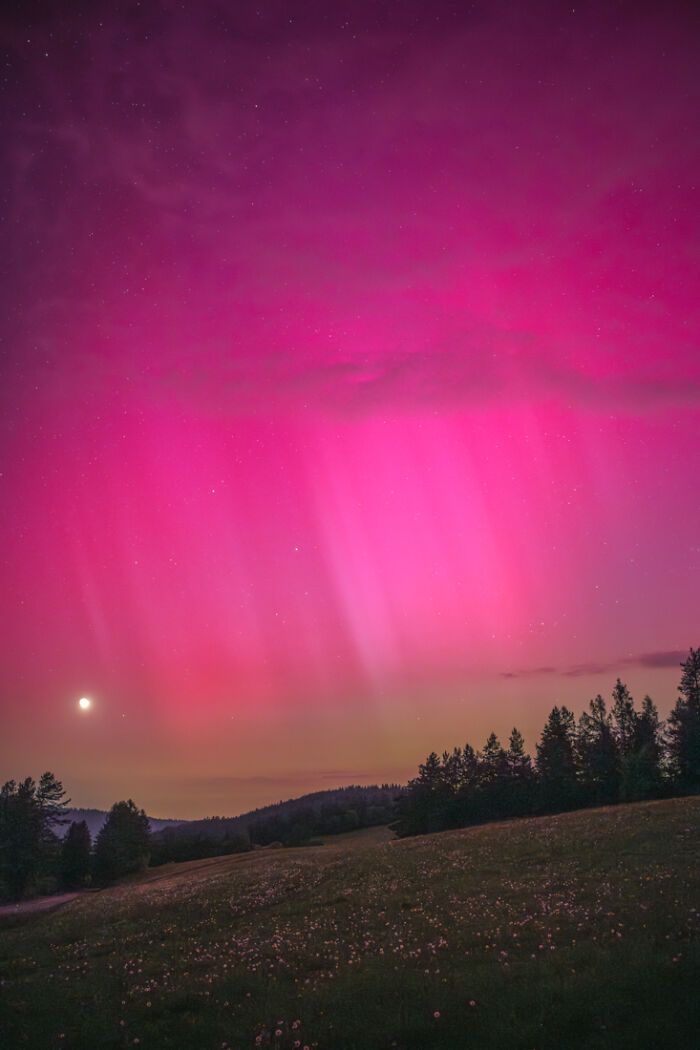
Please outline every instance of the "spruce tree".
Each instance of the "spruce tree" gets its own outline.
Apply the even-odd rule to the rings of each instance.
[[[96,839],[94,862],[95,877],[98,882],[105,884],[123,876],[143,869],[148,864],[150,832],[148,819],[144,811],[136,806],[132,799],[115,803],[109,813],[106,821]]]
[[[620,769],[620,758],[618,744],[613,730],[612,717],[607,711],[605,701],[599,693],[589,704],[589,713],[584,712],[580,717],[577,738],[577,748],[580,771],[581,786],[585,801],[595,804],[609,804],[617,801],[619,791]]]
[[[700,790],[700,649],[695,650],[691,648],[688,658],[681,664],[682,672],[681,681],[678,687],[679,696],[668,720],[668,746],[671,769],[677,788],[682,791],[694,792]]]
[[[531,757],[525,751],[524,738],[518,729],[514,727],[509,738],[509,744],[506,754],[507,784],[507,816],[521,816],[530,812],[533,804],[533,773]]]
[[[64,821],[65,793],[62,785],[51,772],[42,774],[38,784],[29,776],[23,782],[8,781],[0,791],[0,879],[10,896],[18,899],[39,876],[51,865],[58,842],[52,828]]]
[[[620,756],[624,756],[633,748],[636,734],[637,722],[638,717],[634,705],[634,701],[626,685],[618,678],[612,693],[613,702],[612,707],[612,714],[615,736]]]
[[[91,855],[91,835],[87,824],[84,820],[79,822],[71,822],[61,847],[60,869],[61,881],[66,888],[75,889],[84,886],[90,873]]]
[[[539,785],[539,804],[541,809],[554,812],[573,808],[578,800],[577,767],[575,751],[575,722],[573,714],[564,706],[555,706],[550,713],[537,746],[537,770]]]
[[[646,696],[643,701],[641,714],[637,715],[632,746],[622,758],[621,769],[620,801],[635,801],[657,796],[662,788],[661,764],[663,751],[661,736],[661,725],[656,707],[650,697]]]

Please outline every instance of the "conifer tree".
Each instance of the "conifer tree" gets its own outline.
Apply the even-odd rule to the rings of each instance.
[[[531,757],[526,753],[524,739],[519,730],[514,727],[511,732],[506,757],[507,781],[507,816],[520,816],[530,812],[533,802],[533,771]]]
[[[29,776],[23,782],[8,781],[0,791],[0,878],[11,897],[20,898],[46,866],[57,846],[57,840],[53,832],[54,825],[64,822],[64,811],[67,804],[63,787],[51,772],[43,773],[38,783]]]
[[[62,884],[68,888],[74,889],[84,886],[90,873],[91,855],[91,835],[87,824],[84,820],[79,822],[71,822],[61,847],[60,873]]]
[[[634,701],[627,687],[618,677],[612,693],[613,702],[612,707],[612,718],[618,750],[621,757],[625,755],[633,748],[636,734],[638,716],[634,706]]]
[[[632,746],[622,758],[621,764],[620,801],[634,801],[657,796],[662,786],[661,764],[662,756],[661,725],[656,707],[650,697],[646,696],[643,701],[641,714],[636,715],[635,734]]]
[[[94,863],[95,876],[97,881],[104,884],[123,876],[143,869],[148,863],[150,831],[148,819],[144,811],[136,806],[132,799],[115,803],[109,813],[106,821],[99,833],[96,840]]]
[[[537,746],[537,769],[539,784],[540,808],[549,811],[566,810],[575,806],[578,798],[577,767],[575,751],[575,722],[573,714],[564,706],[555,706],[550,713]]]
[[[609,804],[617,801],[619,791],[620,771],[620,758],[617,740],[613,728],[612,716],[607,712],[605,701],[599,693],[589,704],[589,713],[584,712],[579,719],[577,746],[581,785],[585,800],[594,804]]]
[[[670,765],[679,789],[683,791],[700,791],[700,649],[695,650],[691,648],[688,658],[682,663],[682,675],[678,690],[679,696],[668,720],[668,744]]]

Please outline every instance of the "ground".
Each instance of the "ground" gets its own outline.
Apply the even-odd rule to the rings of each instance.
[[[0,1044],[4,1049],[105,1048],[244,1050],[262,1047],[332,1050],[459,1050],[463,1048],[529,1050],[582,1048],[698,1050],[700,1031],[700,798],[659,802],[518,821],[397,842],[378,828],[307,849],[265,851],[156,869],[124,886],[79,897],[54,912],[3,919],[0,925]]]

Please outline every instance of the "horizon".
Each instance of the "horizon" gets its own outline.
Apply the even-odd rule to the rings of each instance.
[[[233,819],[254,810],[293,800],[315,792],[331,791],[351,786],[368,787],[386,783],[404,785],[416,774],[418,765],[432,750],[439,754],[468,742],[478,749],[492,729],[503,743],[513,726],[500,730],[494,725],[483,731],[480,738],[458,737],[431,744],[429,738],[430,720],[420,732],[426,733],[422,748],[418,747],[414,764],[402,772],[392,775],[367,772],[336,771],[317,769],[306,774],[297,772],[285,775],[282,771],[270,776],[222,777],[176,781],[180,791],[193,791],[193,808],[189,809],[190,796],[184,795],[183,809],[189,810],[188,815],[153,811],[138,798],[139,807],[145,809],[151,819],[193,821],[211,818]],[[114,802],[135,795],[129,786],[128,773],[125,779],[116,781],[111,797],[103,779],[100,783],[98,797],[107,801],[87,804],[71,796],[70,779],[61,778],[68,792],[71,809],[94,809],[107,813]],[[662,720],[669,713],[676,699],[681,660],[687,658],[688,650],[647,655],[664,659],[662,664],[651,665],[666,678],[672,672],[675,678],[667,700],[657,704]],[[580,677],[610,684],[609,668],[574,668],[565,673],[570,677]],[[589,690],[580,706],[569,704],[565,697],[555,697],[555,703],[569,708],[577,718],[587,707],[587,702],[600,692],[608,701],[610,690],[603,687]],[[542,723],[536,732],[524,734],[526,750],[534,757],[536,740],[551,706],[545,703],[542,707]],[[220,800],[220,809],[204,811],[197,799],[198,789],[206,791],[207,797]],[[524,675],[529,678],[549,677],[554,669],[548,668],[529,672],[505,673],[500,677],[507,679]],[[172,790],[172,782],[154,786],[151,781],[150,790],[156,799],[159,791]],[[650,693],[649,689],[632,689],[631,693],[637,701]],[[678,674],[671,671],[670,660],[678,657]],[[636,680],[634,676],[627,675],[622,677],[629,686]],[[149,795],[149,780],[145,780],[143,798]],[[2,779],[21,779],[19,775]],[[627,666],[640,663],[628,660]],[[30,771],[38,775],[43,769]]]
[[[498,0],[459,10],[444,2],[237,5],[231,12],[207,1],[189,8],[79,2],[66,11],[29,2],[0,23],[8,59],[4,112],[8,184],[0,389],[0,543],[2,570],[0,781],[53,770],[78,808],[104,809],[129,796],[157,820],[238,814],[297,795],[351,783],[407,782],[427,754],[521,729],[531,754],[550,708],[563,703],[577,715],[621,677],[639,703],[648,692],[665,718],[676,698],[681,662],[700,637],[700,371],[697,40],[700,11],[682,3],[562,5]]]

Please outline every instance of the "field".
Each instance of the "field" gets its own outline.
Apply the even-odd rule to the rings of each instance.
[[[4,1048],[157,1048],[237,1050],[260,1047],[347,1050],[497,1048],[539,1050],[700,1048],[700,797],[533,819],[396,842],[382,828],[298,850],[271,850],[156,869],[128,885],[84,895],[53,913],[6,921],[0,927],[0,1046]]]

